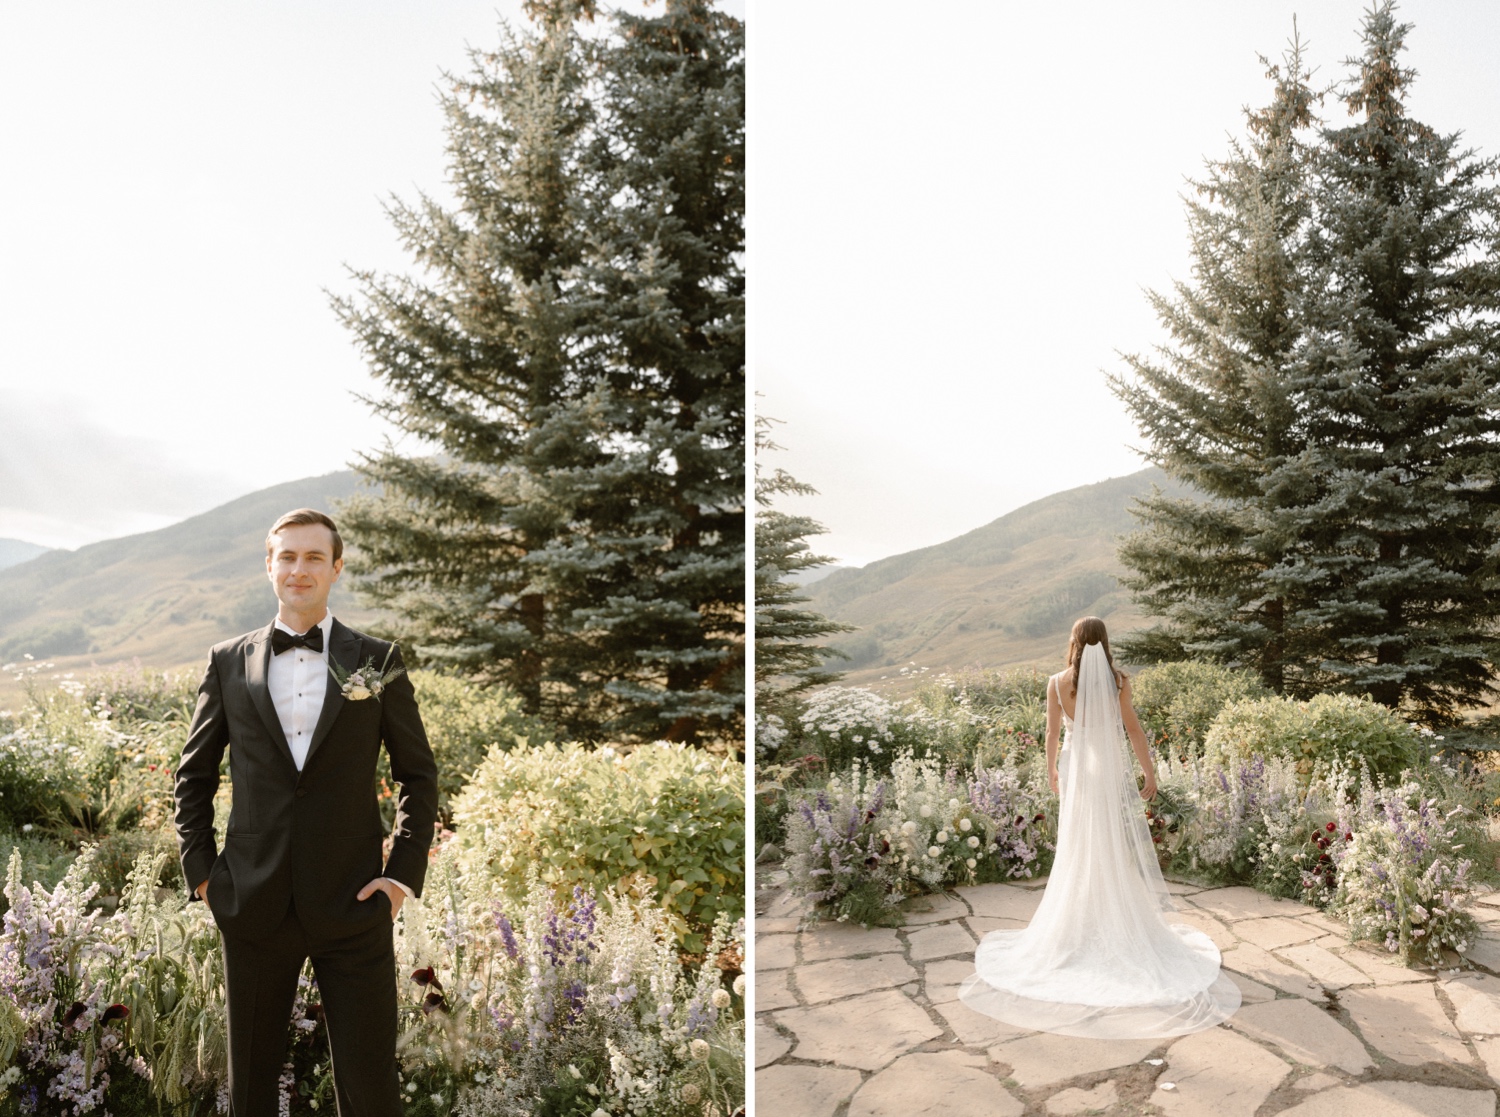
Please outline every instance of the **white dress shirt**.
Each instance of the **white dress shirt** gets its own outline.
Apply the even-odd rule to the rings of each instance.
[[[272,654],[267,679],[271,697],[298,772],[303,769],[330,683],[328,660],[332,620],[331,612],[326,613],[317,626],[323,633],[323,648],[320,653],[304,647],[294,647],[277,654]],[[389,878],[379,878],[395,884],[410,898],[415,894],[403,882]],[[277,618],[275,627],[293,635],[301,635]]]
[[[272,655],[268,675],[269,690],[296,767],[300,772],[305,763],[315,727],[321,714],[329,680],[328,659],[332,614],[325,611],[325,616],[316,627],[322,629],[323,649],[319,653],[304,647],[297,647]],[[300,635],[278,618],[274,627],[293,635]]]

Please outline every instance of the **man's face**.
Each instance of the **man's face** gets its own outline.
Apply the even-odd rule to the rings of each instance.
[[[317,612],[325,607],[333,584],[337,581],[343,566],[342,559],[335,561],[332,556],[333,539],[331,531],[323,524],[288,525],[272,536],[267,560],[267,571],[278,600],[290,609],[300,612]]]

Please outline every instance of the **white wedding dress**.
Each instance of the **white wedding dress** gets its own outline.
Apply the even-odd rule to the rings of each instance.
[[[1121,716],[1117,684],[1101,644],[1087,645],[1081,658],[1075,717],[1068,721],[1058,763],[1060,803],[1055,861],[1037,911],[1026,929],[992,931],[977,945],[975,974],[962,984],[959,995],[967,1007],[1019,1027],[1090,1038],[1146,1038],[1189,1034],[1221,1023],[1240,1007],[1240,990],[1220,968],[1220,951],[1204,933],[1166,918],[1176,907],[1162,877],[1135,781]],[[1054,685],[1068,685],[1066,672]]]

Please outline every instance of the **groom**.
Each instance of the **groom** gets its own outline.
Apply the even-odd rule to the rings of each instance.
[[[342,541],[331,518],[304,508],[280,517],[267,535],[266,569],[280,605],[273,624],[212,648],[176,777],[176,826],[184,875],[193,896],[206,901],[221,932],[227,991],[230,1117],[275,1117],[297,979],[306,958],[311,957],[329,1033],[338,1117],[400,1117],[396,1056],[397,1000],[391,923],[405,898],[420,894],[436,817],[436,768],[409,680],[404,673],[373,693],[339,683],[355,670],[369,676],[402,664],[392,645],[354,631],[330,616],[326,600],[342,569]],[[400,790],[389,855],[382,866],[382,824],[376,797],[376,762],[383,744]],[[214,801],[227,745],[232,794],[224,848],[216,851]]]

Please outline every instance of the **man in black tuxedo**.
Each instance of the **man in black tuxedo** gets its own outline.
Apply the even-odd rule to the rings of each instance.
[[[420,895],[437,812],[436,768],[409,680],[404,673],[381,688],[342,686],[331,668],[348,673],[401,667],[399,650],[338,623],[327,611],[328,594],[342,569],[342,542],[331,518],[304,508],[281,517],[267,535],[267,571],[280,604],[273,624],[212,648],[176,779],[176,825],[185,880],[194,897],[206,901],[221,931],[227,986],[229,1082],[231,1117],[275,1117],[296,982],[304,961],[311,956],[330,1038],[338,1117],[398,1117],[401,1111],[395,1055],[397,1000],[391,923],[405,898]],[[400,789],[390,854],[382,866],[383,829],[376,796],[376,762],[383,743]],[[233,791],[224,848],[216,851],[213,804],[226,745]]]

